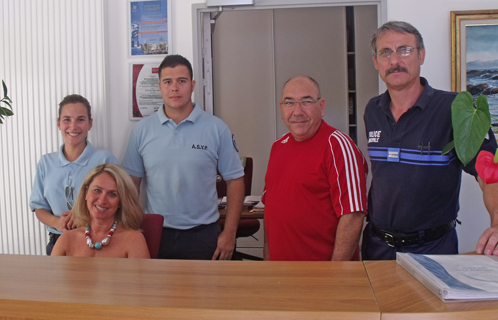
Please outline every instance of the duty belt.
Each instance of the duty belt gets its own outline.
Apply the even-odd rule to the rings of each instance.
[[[58,239],[61,235],[62,234],[57,234],[50,232],[49,233],[49,242],[53,244],[55,244]]]
[[[430,229],[409,234],[395,233],[382,230],[376,227],[372,223],[372,229],[375,235],[379,237],[384,241],[391,247],[396,247],[412,245],[420,244],[436,240],[440,238],[454,228],[457,220],[454,220],[449,223],[445,225]]]

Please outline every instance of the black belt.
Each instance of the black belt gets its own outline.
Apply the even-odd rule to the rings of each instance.
[[[439,239],[455,227],[456,222],[455,220],[445,225],[430,229],[413,233],[408,234],[394,233],[382,230],[377,228],[372,224],[372,229],[375,235],[379,237],[384,241],[391,247],[397,247],[411,245],[421,244]]]

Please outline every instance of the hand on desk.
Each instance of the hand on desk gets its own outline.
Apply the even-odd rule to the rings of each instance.
[[[494,255],[498,256],[498,246],[497,248],[498,240],[498,226],[494,226],[486,229],[479,239],[476,248],[476,253],[479,254]]]

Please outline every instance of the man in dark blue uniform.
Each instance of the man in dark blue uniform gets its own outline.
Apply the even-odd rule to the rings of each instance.
[[[393,21],[381,26],[372,40],[373,62],[388,90],[383,94],[371,99],[367,105],[364,117],[373,177],[368,201],[369,222],[363,234],[362,257],[368,260],[382,260],[395,259],[397,252],[431,253],[436,254],[459,253],[455,225],[459,206],[458,202],[462,170],[475,176],[483,189],[486,207],[490,211],[492,226],[481,236],[475,252],[498,255],[498,229],[498,185],[485,185],[474,170],[475,159],[465,167],[458,159],[453,151],[446,155],[441,155],[442,148],[453,139],[451,120],[451,104],[457,94],[434,89],[419,75],[425,56],[423,40],[418,30],[408,23]],[[495,153],[496,141],[491,130],[480,148]]]

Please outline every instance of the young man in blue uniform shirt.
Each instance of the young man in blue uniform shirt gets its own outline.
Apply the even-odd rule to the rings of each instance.
[[[165,104],[156,113],[140,121],[133,130],[122,165],[132,177],[139,191],[142,178],[147,180],[147,203],[146,212],[162,214],[164,218],[163,232],[158,258],[177,259],[230,259],[235,247],[235,237],[242,206],[244,191],[243,170],[232,135],[227,125],[219,119],[205,112],[190,99],[196,82],[192,79],[192,67],[188,60],[178,55],[168,55],[159,66],[159,87]],[[217,169],[227,183],[227,215],[224,229],[220,234],[220,227],[217,222],[219,217],[216,187]]]
[[[451,119],[451,104],[457,94],[434,89],[420,75],[420,70],[425,58],[423,39],[417,29],[405,22],[392,21],[381,26],[372,40],[373,62],[388,90],[383,94],[370,100],[364,114],[372,172],[372,181],[368,201],[369,222],[364,231],[361,258],[369,260],[382,260],[395,259],[397,252],[405,252],[441,254],[459,253],[455,224],[459,207],[459,196],[462,170],[475,176],[483,189],[485,204],[491,215],[491,227],[484,232],[477,245],[475,252],[498,255],[498,215],[497,190],[497,185],[485,185],[478,176],[474,166],[475,159],[464,167],[453,151],[445,156],[440,152],[453,138]],[[496,141],[491,130],[480,148],[492,152],[496,151]]]

